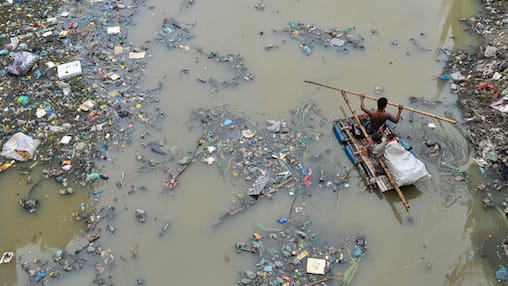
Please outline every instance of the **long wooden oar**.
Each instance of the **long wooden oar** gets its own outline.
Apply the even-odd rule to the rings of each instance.
[[[405,208],[408,213],[410,207],[402,192],[395,182],[394,178],[390,171],[386,166],[382,158],[380,157],[376,157],[377,161],[384,171],[390,183],[393,187],[397,193],[403,204]],[[355,111],[352,106],[345,91],[342,90],[341,93],[352,114],[355,119],[365,138],[368,138],[369,136]]]
[[[456,125],[456,121],[445,117],[433,114],[423,111],[406,106],[403,106],[406,110],[421,114],[430,117],[448,122]],[[323,87],[338,91],[342,91],[358,96],[364,96],[368,99],[377,101],[377,98],[366,95],[348,90],[333,87],[318,83],[310,81],[305,80],[304,82]],[[388,102],[389,105],[396,106],[398,107],[400,105],[390,102]]]

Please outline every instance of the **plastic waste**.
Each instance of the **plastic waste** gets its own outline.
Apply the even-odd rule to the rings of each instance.
[[[17,101],[23,105],[26,105],[29,101],[29,100],[28,96],[22,95],[23,96],[19,96],[17,99]]]
[[[40,282],[46,275],[45,276],[45,272],[42,268],[41,270],[39,270],[36,274],[33,279],[34,282]]]
[[[13,159],[19,161],[26,161],[32,159],[40,143],[39,139],[34,139],[31,137],[20,132],[18,132],[11,137],[2,147],[2,151],[0,155],[4,157],[9,159]]]
[[[301,48],[303,52],[306,56],[310,56],[310,55],[312,52],[312,50],[307,44],[303,43],[302,45],[301,43]]]
[[[85,180],[85,182],[89,183],[93,183],[97,181],[100,178],[106,180],[110,179],[109,178],[108,176],[98,173],[95,172],[93,173],[88,174]]]
[[[281,217],[277,220],[279,224],[283,224],[288,222],[288,218],[286,217]]]
[[[0,264],[2,264],[11,262],[12,258],[14,257],[14,253],[12,252],[4,252],[2,256],[0,258]]]
[[[440,80],[441,79],[445,81],[449,81],[450,80],[450,76],[448,74],[444,74],[440,76]]]
[[[230,119],[228,118],[224,120],[222,125],[224,126],[228,126],[232,124],[234,122]]]
[[[13,165],[14,165],[15,161],[16,160],[11,160],[13,161],[4,162],[1,164],[0,165],[0,172],[4,171],[8,169]]]
[[[496,271],[495,275],[497,280],[505,282],[508,281],[508,268],[504,266],[500,266],[498,270]]]
[[[6,71],[12,74],[20,76],[27,74],[33,66],[40,58],[39,56],[29,52],[24,51],[20,52],[10,52],[9,55],[14,59],[13,63],[5,68]]]
[[[352,255],[357,258],[361,256],[362,255],[362,251],[361,247],[357,245],[354,249]]]

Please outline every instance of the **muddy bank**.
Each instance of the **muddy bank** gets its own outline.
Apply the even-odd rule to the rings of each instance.
[[[462,19],[463,23],[474,33],[480,35],[481,39],[480,47],[476,51],[469,53],[459,50],[449,53],[450,57],[441,80],[450,81],[450,87],[458,96],[458,104],[463,111],[467,135],[475,151],[475,160],[480,166],[494,170],[504,179],[508,179],[508,136],[507,132],[508,122],[508,83],[507,79],[508,69],[508,36],[506,32],[508,24],[508,3],[504,1],[482,1],[485,9],[485,14],[472,17],[468,19]]]
[[[479,167],[484,177],[489,176],[495,179],[491,182],[484,182],[473,187],[472,191],[492,217],[500,222],[498,228],[489,233],[488,238],[480,238],[479,245],[480,256],[486,259],[496,271],[495,276],[497,280],[504,283],[508,282],[508,270],[505,266],[508,260],[508,243],[505,232],[508,226],[507,222],[508,212],[506,197],[506,182],[508,178],[508,65],[508,37],[506,33],[508,25],[508,1],[481,1],[485,9],[483,14],[461,20],[468,30],[479,35],[481,40],[479,49],[469,53],[457,50],[450,53],[450,57],[441,79],[450,81],[450,87],[458,96],[457,105],[462,109],[464,117],[464,125],[467,137],[473,148],[473,160]]]

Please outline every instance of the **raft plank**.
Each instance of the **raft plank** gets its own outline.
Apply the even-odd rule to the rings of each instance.
[[[377,159],[369,153],[362,157],[357,148],[363,148],[368,144],[368,140],[366,138],[358,139],[353,136],[351,132],[351,128],[353,124],[353,120],[350,117],[349,118],[336,120],[341,131],[343,131],[345,140],[344,144],[348,146],[351,150],[355,159],[358,163],[356,167],[360,174],[364,182],[368,186],[372,186],[382,192],[395,189],[390,182],[385,174],[378,174],[376,170],[382,170],[382,168],[379,164]],[[393,133],[390,128],[386,128],[384,134],[386,136]]]

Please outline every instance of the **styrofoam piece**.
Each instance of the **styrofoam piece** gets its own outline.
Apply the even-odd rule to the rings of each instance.
[[[325,273],[326,264],[326,260],[324,259],[312,258],[308,258],[307,261],[307,265],[306,269],[307,273],[313,274],[317,274],[324,275]]]
[[[60,141],[61,144],[66,144],[70,143],[70,142],[72,138],[72,136],[65,135],[65,137],[64,135]]]
[[[80,61],[75,61],[67,63],[58,65],[57,67],[58,79],[63,80],[78,76],[82,74],[81,64]]]
[[[141,59],[145,57],[145,52],[130,52],[129,55],[129,59]]]
[[[119,34],[120,32],[120,26],[114,26],[110,27],[107,27],[107,34]]]

